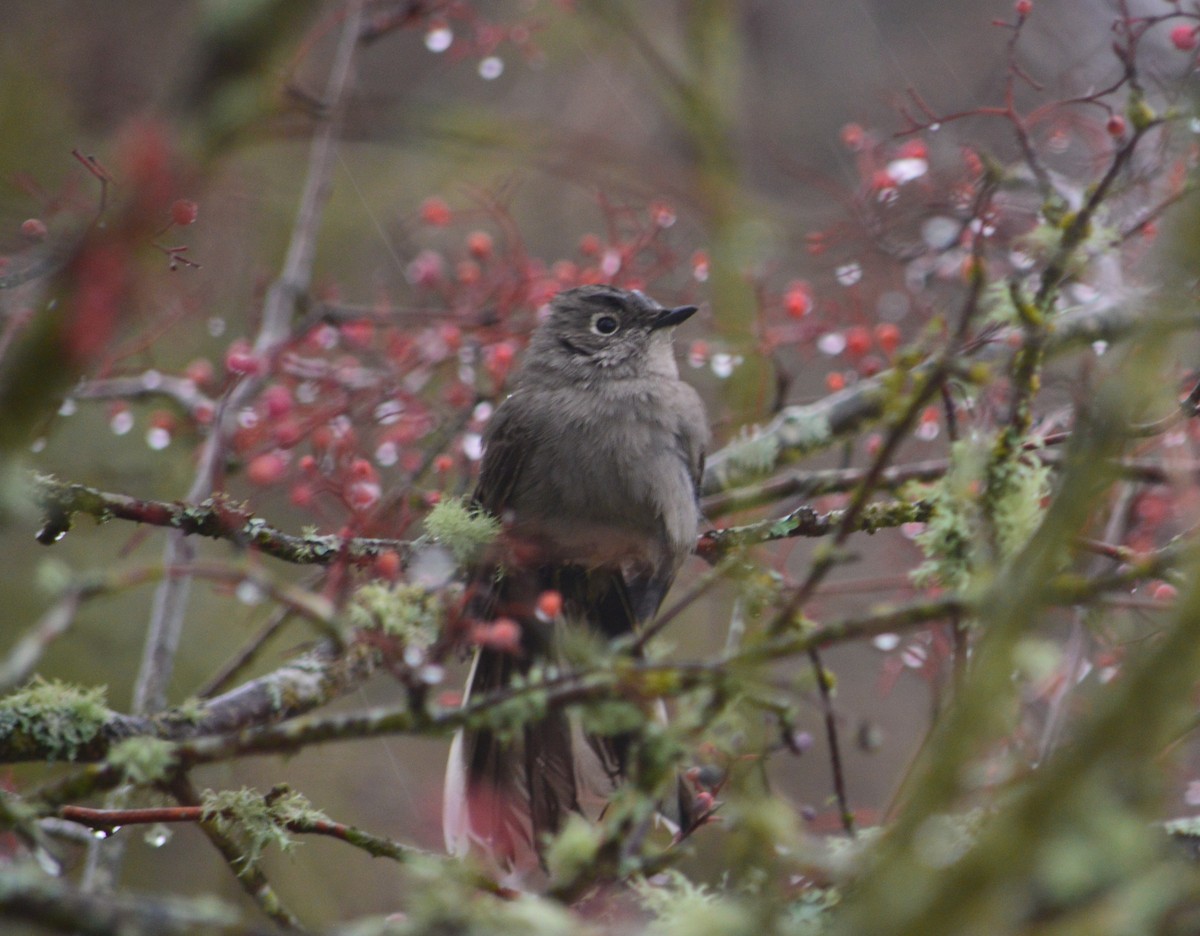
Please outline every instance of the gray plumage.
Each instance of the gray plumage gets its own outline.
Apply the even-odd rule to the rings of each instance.
[[[532,613],[539,594],[550,588],[561,592],[564,620],[583,623],[609,640],[627,634],[655,615],[681,564],[693,549],[700,519],[697,491],[709,435],[704,408],[695,390],[680,380],[671,342],[673,328],[692,314],[694,306],[667,309],[640,293],[597,284],[567,291],[553,299],[547,319],[534,333],[510,395],[495,411],[484,434],[485,449],[475,501],[505,523],[507,543],[517,545],[520,561],[514,566],[511,547],[504,574],[497,579],[494,567],[476,570],[473,616],[485,621],[503,614],[521,624],[521,653],[516,656],[486,649],[478,651],[469,680],[467,697],[501,688],[536,661],[555,658],[554,629]],[[485,731],[459,734],[452,747],[445,792],[444,826],[448,850],[457,854],[480,848],[507,874],[515,878],[537,867],[542,837],[558,830],[572,811],[595,817],[625,773],[630,738],[586,735],[574,718],[556,710],[507,741]],[[663,806],[686,824],[690,797],[680,785],[678,801]]]

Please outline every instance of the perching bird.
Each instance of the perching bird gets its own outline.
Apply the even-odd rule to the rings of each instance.
[[[494,563],[473,577],[479,591],[470,615],[484,622],[506,616],[520,625],[520,650],[515,654],[485,647],[477,651],[468,682],[467,699],[499,689],[535,663],[555,659],[555,626],[533,612],[541,594],[559,592],[565,626],[585,626],[608,641],[629,634],[655,615],[683,561],[694,548],[700,520],[697,493],[709,433],[703,404],[692,387],[680,380],[672,346],[672,330],[696,311],[694,305],[666,309],[640,292],[593,284],[558,294],[530,342],[512,392],[495,411],[484,433],[485,446],[475,503],[503,522],[509,556],[498,576]],[[505,739],[485,730],[460,732],[452,746],[446,779],[443,824],[448,851],[456,855],[480,849],[510,881],[538,868],[542,842],[576,812],[595,819],[626,772],[629,737],[589,735],[568,712],[554,710]],[[662,811],[686,826],[690,821],[690,796],[681,781]]]

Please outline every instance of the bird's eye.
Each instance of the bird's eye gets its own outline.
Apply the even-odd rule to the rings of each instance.
[[[592,318],[591,324],[591,328],[594,333],[605,336],[611,335],[617,331],[619,327],[619,322],[617,318],[609,314],[598,314]]]

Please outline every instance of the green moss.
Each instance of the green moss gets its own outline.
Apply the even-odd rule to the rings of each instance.
[[[436,637],[440,627],[443,609],[438,595],[419,586],[403,584],[395,585],[379,582],[373,582],[363,586],[356,591],[346,611],[349,625],[354,629],[377,630],[403,641],[406,646],[428,647]]]
[[[203,795],[203,820],[212,822],[221,833],[236,842],[242,850],[241,863],[247,868],[258,862],[266,848],[273,845],[283,851],[291,850],[297,843],[290,830],[292,824],[308,825],[317,822],[328,822],[328,817],[311,806],[307,798],[280,786],[265,795],[252,789],[218,791],[206,790]]]
[[[125,740],[113,746],[108,755],[107,760],[110,765],[122,771],[126,779],[131,783],[143,785],[154,783],[165,778],[176,765],[175,745],[167,741],[151,737],[133,737]]]
[[[1029,453],[1020,453],[988,468],[992,446],[984,438],[957,442],[951,452],[951,467],[943,479],[928,489],[933,510],[923,532],[915,539],[927,558],[910,576],[919,587],[935,583],[961,592],[971,584],[974,572],[985,565],[983,550],[993,541],[1000,560],[1008,559],[1024,546],[1038,526],[1044,513],[1043,502],[1049,492],[1049,468]],[[984,484],[990,470],[990,484]]]
[[[578,879],[595,861],[602,842],[601,830],[582,816],[573,813],[563,828],[551,843],[546,855],[546,862],[552,881],[568,884]]]
[[[648,936],[747,936],[761,932],[760,920],[742,900],[719,895],[704,885],[694,884],[678,872],[672,870],[652,884],[643,881],[636,885],[636,893],[644,908],[655,917],[645,931]]]
[[[482,892],[470,869],[462,864],[427,856],[415,856],[405,864],[404,872],[409,882],[404,913],[390,919],[386,932],[392,936],[425,936],[436,933],[464,936],[596,936],[612,931],[607,927],[602,929],[554,901],[529,894],[501,897]]]
[[[51,760],[73,760],[80,749],[96,738],[112,714],[105,704],[106,687],[84,688],[56,681],[48,681],[36,676],[30,684],[0,700],[0,745],[15,746],[16,752],[31,752],[35,750]]]
[[[500,525],[498,520],[485,512],[471,507],[462,498],[448,498],[438,503],[426,518],[424,527],[431,537],[450,551],[460,565],[466,565],[499,535]]]

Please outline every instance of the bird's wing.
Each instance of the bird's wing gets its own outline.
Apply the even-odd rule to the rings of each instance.
[[[481,465],[480,475],[473,499],[475,503],[494,515],[500,516],[510,504],[530,451],[533,432],[520,415],[512,394],[497,408],[488,424],[484,437],[485,455]]]

